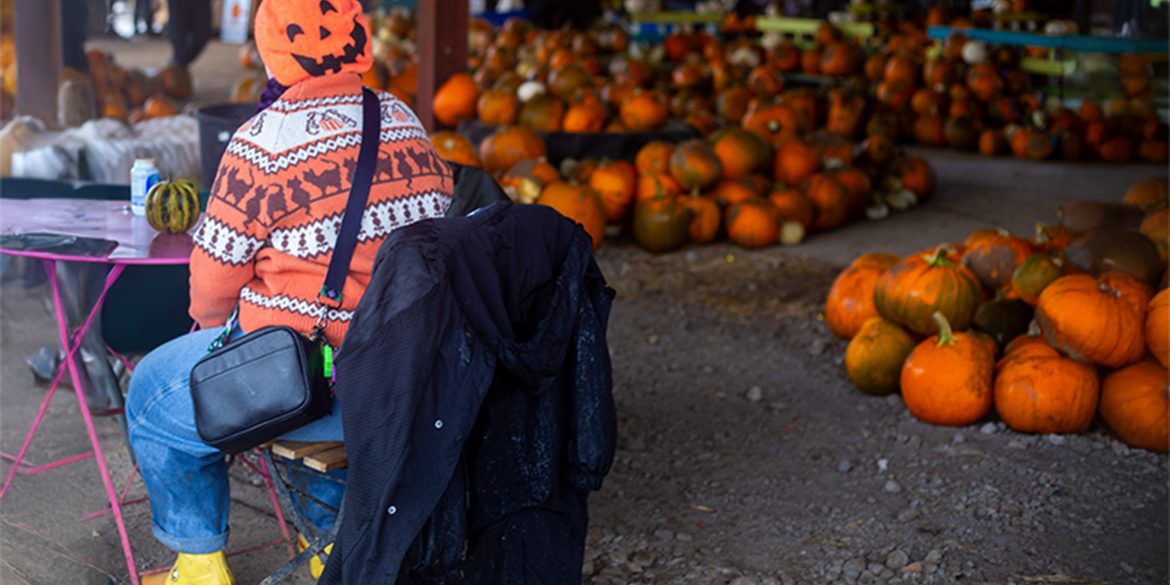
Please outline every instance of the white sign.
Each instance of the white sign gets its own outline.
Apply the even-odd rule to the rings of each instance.
[[[226,43],[237,44],[247,43],[249,37],[252,0],[223,0],[223,13],[221,21],[221,40]]]

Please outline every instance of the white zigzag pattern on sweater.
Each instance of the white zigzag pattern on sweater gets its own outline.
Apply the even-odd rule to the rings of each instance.
[[[268,109],[272,111],[282,112],[286,112],[310,108],[337,105],[360,104],[363,100],[362,95],[345,95],[343,96],[334,96],[319,98],[312,98],[304,100],[288,101],[279,99],[271,104]],[[379,96],[380,100],[385,100],[387,95],[385,92],[376,92]]]
[[[233,139],[225,151],[242,159],[267,174],[273,174],[292,166],[333,151],[360,145],[361,132],[350,132],[288,151],[278,156],[274,157],[263,149],[255,146],[243,140]],[[391,129],[382,131],[380,137],[381,143],[411,139],[427,139],[427,134],[419,128],[407,127],[403,129]]]
[[[291,297],[280,295],[267,296],[252,290],[248,287],[244,287],[241,291],[240,300],[270,310],[282,310],[299,314],[312,318],[317,318],[324,306]],[[330,308],[327,313],[327,320],[335,322],[346,322],[352,320],[354,313],[350,311]]]
[[[424,219],[444,216],[452,199],[437,192],[426,192],[386,201],[366,207],[357,240],[363,242],[382,238],[398,227]],[[272,230],[269,241],[274,249],[282,253],[302,259],[314,258],[331,252],[334,248],[343,215],[337,214],[311,223],[291,228]]]
[[[238,232],[229,226],[209,216],[200,225],[196,231],[193,239],[199,248],[212,257],[224,263],[235,265],[241,265],[251,261],[257,251],[264,245],[263,241]]]

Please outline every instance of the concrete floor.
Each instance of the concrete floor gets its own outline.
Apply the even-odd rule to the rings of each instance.
[[[757,254],[807,256],[843,265],[864,251],[881,250],[904,254],[944,241],[959,240],[976,227],[1001,226],[1020,234],[1030,234],[1035,221],[1055,222],[1058,203],[1081,199],[1117,201],[1132,183],[1144,177],[1166,173],[1166,169],[1147,165],[1115,166],[1024,162],[1005,159],[992,160],[947,152],[927,152],[940,177],[937,197],[918,209],[880,221],[859,223],[837,232],[814,236],[802,247],[770,249]],[[104,496],[93,462],[86,461],[41,475],[19,478],[0,506],[0,584],[125,582],[127,576],[113,523],[108,517],[84,523],[78,518],[103,506]],[[33,382],[24,361],[37,347],[54,343],[55,333],[42,288],[25,289],[11,276],[0,288],[0,451],[15,453],[46,387]],[[252,475],[237,467],[233,475],[232,549],[245,549],[271,540],[278,535],[266,494]],[[30,458],[37,463],[83,451],[88,446],[75,399],[67,390],[54,397],[43,433],[33,445]],[[244,73],[235,59],[237,48],[214,43],[195,65],[196,103],[222,102],[233,79]],[[130,506],[127,519],[140,567],[157,568],[169,563],[171,554],[150,538],[148,505]],[[119,63],[144,67],[164,66],[170,55],[161,41],[101,41],[92,44],[117,51]],[[256,583],[284,559],[284,549],[272,548],[233,558],[232,563],[240,583]],[[119,487],[131,469],[118,424],[105,418],[97,426],[108,450],[107,458]],[[140,481],[131,487],[130,498],[144,495]],[[310,583],[307,575],[297,575],[292,583]],[[604,262],[607,252],[605,247],[598,253]],[[615,358],[615,370],[624,366]],[[594,497],[607,498],[605,490]]]

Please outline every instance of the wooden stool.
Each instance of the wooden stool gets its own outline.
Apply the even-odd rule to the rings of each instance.
[[[323,564],[327,559],[324,549],[335,540],[341,523],[344,498],[336,510],[337,517],[332,527],[326,530],[319,528],[305,518],[299,507],[294,504],[290,493],[295,491],[299,497],[330,509],[334,507],[298,490],[287,478],[288,466],[300,463],[305,467],[322,474],[347,467],[348,461],[344,445],[340,442],[302,442],[278,440],[259,447],[260,452],[270,472],[280,503],[286,515],[308,542],[308,547],[283,565],[263,581],[260,585],[273,585],[281,582],[305,564],[314,556],[318,556]],[[281,473],[277,460],[283,463],[285,473]],[[330,481],[340,481],[330,477]]]

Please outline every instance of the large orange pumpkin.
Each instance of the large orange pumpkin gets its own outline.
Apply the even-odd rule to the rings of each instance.
[[[1134,277],[1124,273],[1108,272],[1096,279],[1086,274],[1065,275],[1049,284],[1040,295],[1037,305],[1037,319],[1051,344],[1072,357],[1115,368],[1134,362],[1141,358],[1145,350],[1144,329],[1144,316],[1152,294],[1146,285]]]
[[[717,133],[712,139],[713,152],[720,161],[722,168],[722,177],[730,179],[739,178],[761,169],[771,161],[771,148],[767,142],[758,135],[738,127],[730,127]]]
[[[631,163],[624,161],[606,161],[601,162],[592,172],[589,178],[589,184],[600,197],[606,212],[607,220],[611,223],[618,223],[625,217],[634,198],[636,190],[637,171]]]
[[[745,248],[759,248],[773,245],[777,243],[779,238],[779,222],[774,211],[766,200],[756,198],[739,202],[728,208],[725,221],[727,234],[730,240]]]
[[[1167,382],[1170,374],[1165,367],[1154,361],[1147,360],[1129,366],[1106,376],[1102,388],[1099,408],[1101,417],[1109,428],[1126,443],[1132,446],[1163,453],[1170,450],[1170,387]]]
[[[603,241],[606,222],[605,210],[600,198],[592,189],[584,185],[576,185],[564,182],[558,182],[546,185],[536,203],[552,207],[566,217],[576,222],[582,226],[592,239],[594,251],[598,249]]]
[[[830,330],[840,338],[851,339],[866,321],[878,315],[874,302],[874,292],[878,278],[898,262],[898,257],[890,254],[880,253],[868,253],[859,257],[837,276],[827,296],[825,310],[825,318]]]
[[[913,416],[931,424],[957,426],[972,424],[985,417],[992,408],[995,343],[981,334],[968,332],[954,332],[940,311],[931,316],[939,333],[921,342],[908,356],[902,368],[900,380],[903,401]]]
[[[878,313],[887,319],[903,325],[918,335],[929,335],[937,332],[933,313],[940,312],[955,329],[965,329],[970,325],[982,296],[982,291],[977,277],[965,266],[957,262],[957,256],[949,246],[944,245],[927,254],[915,254],[904,258],[879,278],[875,288],[874,300]]]
[[[720,160],[709,145],[703,141],[694,139],[680,143],[670,156],[669,163],[670,172],[685,190],[703,189],[717,181],[723,172]]]
[[[461,120],[474,118],[476,114],[476,109],[479,96],[479,89],[472,76],[467,73],[460,72],[454,75],[441,85],[434,95],[432,107],[436,119],[442,124],[448,126],[454,126]]]
[[[898,325],[875,316],[866,320],[860,327],[848,345],[845,356],[845,366],[848,377],[857,388],[866,394],[883,395],[897,391],[903,364],[916,345],[914,338]]]
[[[1153,297],[1149,305],[1145,323],[1145,330],[1146,341],[1150,352],[1164,367],[1170,367],[1170,289],[1163,289]]]
[[[652,172],[639,174],[635,197],[638,202],[646,199],[662,197],[674,197],[684,193],[680,184],[667,172]]]
[[[477,167],[481,165],[479,156],[475,148],[467,138],[453,131],[439,131],[429,136],[437,154],[446,161],[464,165]]]
[[[995,410],[1009,427],[1020,432],[1048,434],[1057,433],[1079,433],[1088,429],[1096,412],[1099,390],[1098,375],[1092,367],[1065,357],[1043,342],[1030,345],[1026,352],[1018,351],[1006,356],[997,366],[994,396]]]
[[[723,179],[718,182],[708,195],[719,205],[727,207],[746,200],[760,197],[761,193],[753,182],[746,177],[738,179]]]
[[[593,79],[592,74],[582,66],[576,63],[554,68],[549,75],[547,85],[551,94],[566,100],[573,96],[579,89],[591,86]]]
[[[531,129],[521,126],[507,126],[496,131],[481,143],[479,153],[483,168],[489,172],[504,172],[522,160],[545,156],[546,148],[542,139]]]

